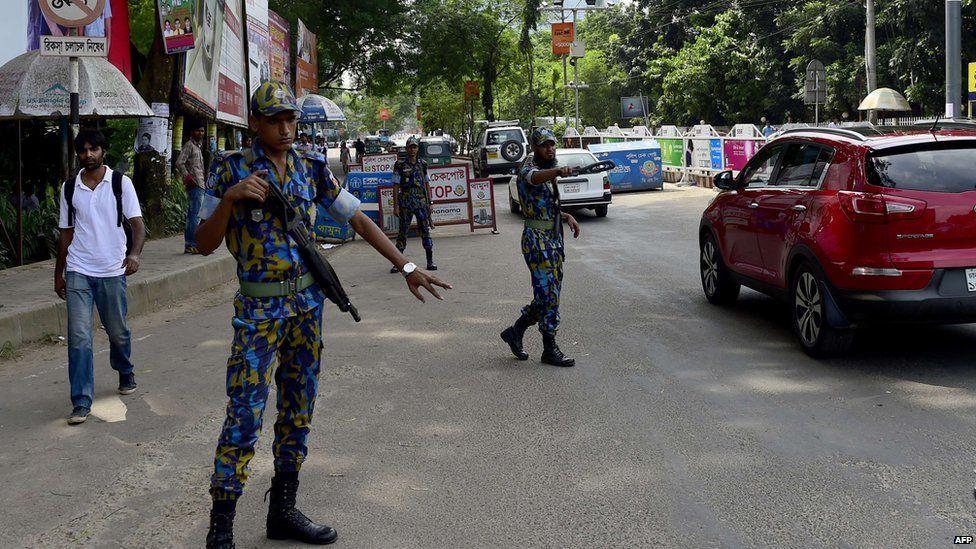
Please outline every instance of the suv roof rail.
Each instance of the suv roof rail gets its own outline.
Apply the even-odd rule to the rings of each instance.
[[[865,141],[866,139],[864,135],[850,129],[842,128],[812,127],[806,128],[796,128],[783,131],[779,135],[786,135],[804,133],[820,133],[849,138],[858,141]]]
[[[486,121],[482,120],[477,123],[483,125],[489,128],[505,127],[512,126],[520,126],[520,120],[508,120]]]

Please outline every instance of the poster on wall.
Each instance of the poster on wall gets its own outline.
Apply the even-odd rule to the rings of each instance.
[[[197,21],[197,26],[194,30],[195,48],[188,52],[185,59],[184,86],[185,95],[206,111],[216,112],[218,103],[218,78],[224,21],[224,11],[219,9],[221,2],[217,0],[200,0],[196,3],[193,21]]]
[[[243,41],[242,0],[225,0],[221,50],[218,78],[218,102],[216,115],[218,120],[241,126],[247,126],[247,103],[245,95],[245,63]]]
[[[677,138],[656,138],[661,147],[662,166],[673,167],[683,167],[683,155],[684,143],[683,139]]]
[[[268,52],[270,68],[271,80],[280,81],[292,86],[291,78],[290,45],[291,36],[288,21],[269,9],[268,16],[268,31],[269,39]]]
[[[48,19],[36,0],[5,0],[4,5],[3,16],[0,20],[0,28],[3,38],[0,42],[0,65],[25,52],[39,49],[42,36],[68,36],[68,29]],[[106,37],[108,49],[108,60],[131,81],[132,70],[131,63],[128,8],[126,0],[106,0],[102,14],[90,24],[77,29],[79,36]]]
[[[263,82],[271,79],[269,34],[268,25],[269,13],[267,0],[247,0],[246,6],[248,53],[248,87],[247,96],[250,97],[255,89]]]
[[[298,18],[298,24],[296,68],[296,80],[295,87],[296,95],[300,97],[307,94],[318,92],[317,61],[317,37],[304,24],[302,20]]]
[[[193,14],[195,3],[200,0],[158,0],[159,23],[162,31],[163,41],[166,53],[172,54],[190,51],[194,46],[194,35]]]

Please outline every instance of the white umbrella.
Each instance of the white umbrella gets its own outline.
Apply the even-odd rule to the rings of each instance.
[[[51,118],[70,115],[70,95],[68,90],[70,82],[69,57],[42,57],[39,51],[32,51],[19,56],[0,67],[0,118]],[[79,61],[79,112],[82,117],[90,116],[121,117],[153,116],[153,112],[121,72],[104,58],[94,57],[81,57]]]
[[[859,105],[858,110],[901,111],[910,111],[911,107],[902,94],[890,88],[878,88],[866,96]]]

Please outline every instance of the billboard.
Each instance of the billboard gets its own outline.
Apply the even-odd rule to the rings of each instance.
[[[621,97],[621,119],[638,118],[644,118],[647,114],[647,98],[638,96],[639,97]]]
[[[276,13],[269,10],[268,27],[269,41],[268,50],[271,80],[280,81],[292,86],[291,78],[290,45],[291,36],[288,22]]]
[[[247,99],[245,95],[246,67],[243,44],[244,30],[242,15],[242,0],[225,0],[221,49],[221,54],[219,59],[217,119],[222,121],[241,126],[247,126]]]
[[[296,76],[295,89],[296,95],[300,97],[307,94],[318,92],[317,59],[317,37],[304,24],[302,20],[298,19],[297,39]]]
[[[194,32],[194,49],[188,52],[185,57],[184,86],[185,96],[200,106],[205,111],[216,112],[218,105],[218,76],[224,26],[224,10],[220,9],[223,2],[219,0],[200,0],[196,3],[193,21],[197,23]]]
[[[162,32],[164,47],[168,55],[188,51],[194,47],[194,39],[192,17],[196,0],[158,0],[159,23]]]
[[[246,7],[248,51],[248,89],[247,94],[249,98],[254,90],[263,82],[271,79],[270,50],[268,23],[269,17],[268,0],[247,0]]]
[[[555,55],[569,55],[572,43],[575,39],[574,23],[570,22],[568,23],[553,23],[551,27],[552,39],[552,53]]]

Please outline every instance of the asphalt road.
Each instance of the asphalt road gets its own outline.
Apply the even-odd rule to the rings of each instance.
[[[568,246],[560,338],[564,350],[578,359],[576,368],[561,369],[539,364],[540,337],[529,332],[530,361],[514,361],[497,335],[530,297],[528,273],[519,254],[519,220],[507,212],[505,187],[498,187],[502,234],[435,231],[435,249],[441,275],[456,285],[445,302],[417,303],[381,258],[360,241],[339,249],[332,259],[365,320],[360,324],[330,308],[326,318],[326,356],[299,501],[301,509],[339,529],[339,547],[939,547],[951,545],[953,536],[975,534],[973,496],[976,402],[972,355],[976,332],[972,326],[876,329],[863,335],[852,356],[820,363],[804,356],[793,339],[784,305],[748,291],[734,307],[723,309],[706,304],[699,285],[695,229],[710,192],[697,190],[618,195],[605,220],[582,214],[583,236]],[[84,425],[69,428],[63,419],[70,410],[64,346],[38,344],[0,366],[0,546],[202,547],[209,512],[208,479],[225,403],[223,375],[230,343],[231,285],[132,323],[139,390],[130,397],[117,397],[103,334],[97,338],[95,415]],[[269,427],[262,438],[248,489],[238,508],[237,547],[280,547],[263,538],[264,496],[272,475]],[[419,242],[411,240],[407,252],[420,259]]]

